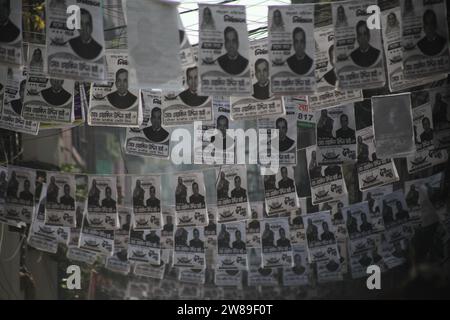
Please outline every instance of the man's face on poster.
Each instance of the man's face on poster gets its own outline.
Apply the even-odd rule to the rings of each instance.
[[[10,7],[10,0],[0,0],[0,24],[4,24],[9,18],[11,10]]]
[[[262,86],[266,84],[268,80],[268,65],[267,61],[263,60],[265,61],[259,63],[255,68],[255,75],[258,81],[258,84]]]
[[[62,88],[62,86],[64,82],[64,80],[58,79],[50,79],[50,83],[53,91],[55,92],[59,92]]]
[[[306,43],[305,35],[303,31],[298,31],[294,34],[293,39],[293,44],[296,56],[300,58],[302,58],[303,57],[305,53]]]
[[[437,25],[437,20],[436,16],[433,11],[428,10],[424,15],[423,20],[423,28],[426,35],[426,37],[431,39],[435,37],[436,33]]]
[[[241,181],[240,177],[237,176],[234,181],[235,185],[236,188],[240,188],[241,184]]]
[[[287,174],[287,169],[286,167],[282,167],[281,170],[281,175],[283,179],[286,179],[288,177]]]
[[[190,70],[187,75],[187,83],[190,91],[196,94],[197,93],[198,83],[198,69],[196,68],[194,68]]]
[[[226,118],[225,117],[221,117],[223,118],[218,119],[217,125],[217,129],[221,131],[225,137],[226,131],[228,128],[228,122]]]
[[[280,140],[284,140],[286,138],[287,130],[287,125],[286,121],[283,120],[285,119],[279,119],[276,123],[276,129],[280,130],[279,131]]]
[[[428,118],[423,118],[422,123],[422,124],[424,131],[426,131],[430,130],[431,126],[430,121]]]
[[[117,74],[115,83],[117,90],[120,95],[125,95],[128,91],[128,72],[121,72]]]
[[[152,126],[154,130],[157,130],[161,128],[161,110],[157,110],[152,113],[151,120]]]
[[[64,195],[69,196],[70,194],[70,186],[67,184],[65,184],[64,187]]]
[[[196,183],[195,182],[192,186],[192,190],[194,195],[198,195],[199,191],[198,184]]]
[[[151,198],[154,198],[155,197],[155,193],[156,193],[155,189],[152,185],[152,187],[150,187],[149,192]]]
[[[112,194],[111,188],[107,187],[105,190],[105,194],[107,199],[110,199],[111,197],[111,192]]]
[[[229,57],[234,58],[238,55],[239,42],[237,34],[237,32],[233,30],[229,30],[225,35],[225,48]]]
[[[340,118],[341,127],[345,129],[348,128],[348,117],[346,115],[342,115]]]
[[[366,25],[367,24],[361,24],[357,29],[357,39],[359,46],[361,50],[365,50],[368,49],[370,40],[370,32]]]
[[[82,42],[86,43],[90,41],[92,39],[91,36],[93,30],[92,19],[89,13],[81,13],[80,29],[79,31]]]

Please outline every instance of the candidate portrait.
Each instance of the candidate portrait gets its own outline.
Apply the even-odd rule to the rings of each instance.
[[[436,13],[432,10],[426,10],[423,16],[423,30],[425,35],[417,44],[417,45],[421,52],[428,56],[433,56],[437,55],[443,51],[447,44],[447,41],[444,37],[437,33],[438,25]]]
[[[137,97],[133,94],[129,92],[128,87],[128,71],[124,69],[119,69],[116,73],[115,77],[115,81],[116,91],[109,93],[106,97],[109,103],[114,107],[118,109],[127,109],[134,105],[137,101]]]
[[[226,27],[224,31],[224,45],[226,53],[218,58],[218,63],[222,70],[229,74],[233,75],[237,75],[243,73],[247,67],[249,63],[249,61],[241,55],[239,53],[239,39],[238,32],[234,28],[230,27]]]
[[[153,142],[157,142],[157,143],[165,141],[168,138],[169,134],[165,129],[161,127],[161,121],[162,123],[161,116],[162,112],[160,108],[158,107],[154,107],[151,112],[151,115],[150,120],[152,125],[149,127],[142,129],[143,133],[147,139]]]
[[[41,91],[40,93],[44,101],[48,104],[54,106],[61,106],[69,102],[72,96],[70,93],[63,88],[64,80],[60,79],[50,79],[50,87]]]
[[[269,62],[265,59],[260,58],[255,62],[254,69],[255,75],[257,82],[253,86],[253,97],[260,100],[265,100],[270,98],[269,82]]]
[[[329,62],[332,67],[323,77],[323,78],[326,82],[332,86],[335,86],[337,81],[336,72],[335,74],[334,57],[334,45],[331,45],[328,50]]]
[[[288,124],[286,119],[282,118],[278,118],[275,123],[276,127],[279,131],[279,151],[282,152],[288,151],[294,145],[295,141],[287,136],[288,128]]]
[[[11,43],[18,39],[21,33],[20,28],[13,23],[10,19],[11,9],[11,0],[0,0],[0,43]]]
[[[295,73],[299,75],[304,75],[308,73],[311,69],[313,65],[313,59],[309,57],[306,53],[306,34],[304,30],[300,27],[296,27],[292,34],[293,46],[295,53],[287,59],[287,63],[290,69]]]
[[[206,96],[200,96],[197,94],[198,86],[198,67],[191,67],[186,70],[186,80],[188,88],[179,94],[179,98],[180,98],[182,102],[189,106],[199,106],[203,104],[207,101],[208,97]]]
[[[87,9],[81,8],[80,11],[80,28],[78,31],[79,35],[77,37],[70,39],[68,43],[71,48],[80,58],[88,60],[92,60],[98,57],[102,51],[102,47],[99,43],[95,41],[92,36],[93,28],[93,18],[91,14]]]
[[[370,45],[370,31],[365,20],[362,20],[357,23],[356,30],[356,39],[358,43],[358,48],[351,52],[350,56],[352,60],[357,66],[362,67],[369,67],[376,63],[380,55],[381,51],[375,48]]]

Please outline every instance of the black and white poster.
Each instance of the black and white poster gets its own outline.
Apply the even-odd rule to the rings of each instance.
[[[247,248],[261,248],[261,225],[264,215],[264,202],[254,202],[250,204],[251,210],[251,218],[247,220],[247,226],[246,230],[247,236],[247,243],[246,241]]]
[[[218,223],[217,248],[217,263],[216,268],[223,270],[235,269],[242,270],[247,270],[248,266],[247,261],[246,232],[246,225],[245,221],[238,221],[240,222]]]
[[[356,203],[349,206],[343,208],[344,216],[348,237],[352,240],[356,238],[366,237],[372,234],[374,230],[374,226],[372,221],[368,201],[363,201],[365,202]]]
[[[106,62],[104,54],[105,50],[103,20],[103,10],[101,1],[83,1],[69,0],[57,5],[51,5],[46,7],[46,30],[47,58],[48,72],[50,76],[55,77],[103,81],[106,76]],[[77,5],[80,9],[80,29],[68,29],[66,23],[68,17],[66,10],[71,5]]]
[[[241,288],[242,286],[243,272],[240,270],[223,270],[219,269],[214,271],[214,282],[216,286],[223,287],[232,287]]]
[[[435,149],[439,150],[444,149],[450,147],[450,92],[449,87],[443,87],[439,88],[433,89],[429,91],[432,108],[433,121],[434,135],[434,143]]]
[[[215,251],[217,244],[217,206],[212,205],[208,205],[207,212],[208,210],[208,225],[204,227],[204,233],[206,244],[207,254],[212,253],[214,256],[215,252],[211,252],[211,251]]]
[[[128,247],[128,259],[131,261],[142,262],[149,263],[157,265],[160,263],[160,258],[161,246],[160,242],[161,236],[161,230],[143,230],[141,231],[131,230],[130,235]]]
[[[410,78],[414,78],[441,73],[447,73],[450,69],[450,55],[448,43],[448,29],[446,1],[442,0],[430,1],[417,1],[401,0],[402,23],[403,68],[405,77]]]
[[[403,64],[404,48],[402,44],[404,33],[402,36],[402,26],[403,18],[401,14],[400,1],[384,1],[380,7],[382,11],[380,16],[381,20],[384,49],[387,62],[387,71],[389,88],[391,92],[396,92],[442,79],[446,79],[446,74],[435,74],[430,76],[422,77],[421,76],[406,78],[404,73]]]
[[[162,218],[161,241],[161,247],[163,250],[168,249],[173,249],[174,243],[174,237],[175,215],[175,208],[172,206],[168,207],[163,207],[162,210]]]
[[[266,208],[266,212],[269,217],[286,213],[287,214],[292,211],[295,211],[298,207],[298,200],[294,177],[294,166],[281,166],[276,174],[268,175],[264,175],[265,204]]]
[[[269,46],[269,55],[271,63],[270,77],[272,90],[274,94],[282,94],[286,95],[311,93],[315,91],[316,87],[315,68],[315,48],[313,32],[314,28],[314,5],[308,4],[304,5],[276,6],[269,6],[268,16],[269,30],[268,38]]]
[[[208,220],[206,202],[206,191],[204,181],[204,176],[202,172],[185,172],[171,175],[175,200],[176,225],[179,227],[184,226],[205,226],[208,224]]]
[[[132,176],[132,194],[134,218],[134,230],[157,229],[161,229],[161,222],[162,218],[161,213],[161,176],[153,175],[147,175],[143,176]]]
[[[98,125],[103,126],[138,127],[142,121],[142,108],[140,104],[139,94],[140,90],[129,87],[129,77],[128,58],[126,50],[108,50],[106,55],[107,67],[107,80],[106,84],[96,83],[92,83],[90,91],[90,104],[88,114],[88,124],[94,126]]]
[[[163,126],[174,126],[190,124],[196,121],[210,122],[213,120],[212,101],[212,96],[199,96],[199,73],[197,65],[198,56],[196,55],[191,58],[192,62],[183,66],[184,90],[177,94],[164,94],[163,103]]]
[[[271,65],[269,62],[268,45],[266,39],[261,40],[257,40],[251,43],[249,53],[253,90],[253,94],[246,97],[235,97],[231,96],[231,118],[235,120],[262,117],[267,116],[280,115],[284,114],[284,107],[282,97],[273,95],[270,80],[270,71]]]
[[[119,229],[114,230],[114,253],[112,257],[107,257],[105,267],[109,270],[120,273],[124,274],[128,274],[131,268],[131,264],[128,260],[128,245],[130,237],[131,220],[132,216],[132,212],[131,208],[119,207]]]
[[[22,0],[1,0],[0,33],[0,63],[5,64],[20,66],[23,58],[22,53]]]
[[[356,144],[355,127],[354,104],[348,104],[320,110],[315,112],[316,126],[317,147],[318,165],[324,165],[348,163],[352,163],[356,161]]]
[[[203,284],[205,283],[206,271],[205,269],[198,269],[184,268],[180,268],[178,274],[178,281],[184,283],[199,284]]]
[[[96,229],[113,230],[117,228],[118,219],[117,208],[118,195],[117,188],[117,177],[115,176],[97,175],[99,176],[89,175],[88,180],[87,222],[89,223],[89,228]]]
[[[297,244],[292,246],[293,256],[293,267],[283,267],[283,286],[303,286],[308,284],[311,270],[309,265],[307,249],[305,244]]]
[[[23,104],[22,117],[27,120],[40,121],[48,123],[72,123],[74,120],[74,93],[75,81],[67,79],[66,80],[60,79],[48,78],[41,74],[39,75],[30,73],[27,80]]]
[[[249,219],[250,209],[247,192],[247,171],[245,165],[241,165],[237,166],[222,166],[216,170],[217,216],[217,221],[220,223],[243,220]]]
[[[196,226],[194,227],[176,227],[174,238],[174,250],[173,267],[181,267],[199,269],[204,269],[206,265],[205,258],[205,240],[203,227]]]
[[[339,165],[334,164],[326,166],[322,166],[318,164],[317,150],[315,146],[306,149],[307,162],[310,184],[312,199],[312,204],[318,204],[335,200],[339,200],[343,196],[347,194],[347,190],[345,182],[343,178],[342,167]]]
[[[44,75],[48,73],[47,62],[46,58],[47,56],[47,49],[45,45],[35,44],[29,43],[27,47],[28,47],[26,66],[30,74],[37,74]]]
[[[138,129],[132,128],[127,128],[126,134],[125,149],[127,154],[167,159],[169,157],[170,131],[165,129],[162,125],[162,110],[161,106],[162,102],[162,97],[160,92],[149,90],[141,90],[142,106],[144,110],[144,126]]]
[[[49,225],[71,227],[76,227],[76,218],[75,197],[76,187],[75,176],[68,174],[51,172],[47,172],[47,188],[45,212],[45,223]]]
[[[410,93],[399,94],[387,96],[382,96],[372,97],[372,119],[377,157],[382,159],[385,158],[397,158],[415,154],[416,148],[414,141],[413,120],[412,114]]]
[[[199,4],[199,60],[198,64],[199,70],[200,94],[205,96],[218,95],[222,95],[247,96],[252,94],[252,86],[250,72],[249,53],[249,46],[246,15],[246,10],[245,6],[227,5],[217,5]]]
[[[447,150],[435,150],[434,126],[434,122],[432,111],[432,107],[429,98],[429,92],[427,91],[418,92],[412,93],[413,115],[414,141],[415,139],[416,150],[415,154],[407,157],[407,165],[408,173],[412,174],[440,164],[447,162],[448,158]],[[423,96],[425,101],[421,101]]]
[[[340,90],[361,89],[377,88],[383,86],[385,82],[385,75],[383,58],[381,33],[379,29],[369,29],[367,21],[371,13],[366,11],[369,6],[374,4],[372,0],[363,0],[357,1],[353,0],[345,3],[333,3],[332,8],[332,14],[335,33],[335,63],[338,87]]]
[[[352,90],[344,90],[340,91],[336,90],[337,86],[337,78],[335,66],[335,45],[334,28],[332,23],[331,6],[326,4],[321,7],[315,6],[316,15],[319,15],[319,21],[316,20],[316,24],[314,30],[314,38],[316,47],[315,54],[315,73],[317,86],[316,93],[308,96],[310,106],[312,110],[316,110],[349,103],[362,100],[363,96],[362,91],[358,89]]]
[[[280,164],[297,164],[296,154],[297,156],[297,116],[298,102],[293,99],[283,97],[285,105],[286,115],[258,119],[257,124],[259,131],[268,129],[278,129],[279,145],[278,143],[279,161]],[[270,145],[270,136],[268,132],[267,136],[260,136],[260,145]],[[270,163],[270,156],[268,152],[266,155],[262,154],[259,154],[259,159],[260,163]]]
[[[290,235],[290,240],[292,245],[301,243],[305,243],[306,239],[304,220],[306,213],[302,215],[302,212],[306,212],[306,198],[299,199],[300,204],[300,208],[296,210],[291,212],[289,219]]]
[[[261,249],[257,248],[250,248],[248,254],[249,268],[248,272],[248,276],[247,280],[248,286],[257,286],[274,287],[280,285],[278,280],[279,276],[278,272],[279,268],[264,268],[260,265],[262,265]]]
[[[306,233],[309,257],[311,257],[311,262],[316,262],[318,279],[319,283],[342,280],[342,273],[341,275],[342,265],[336,239],[336,235],[331,220],[330,212],[326,211],[309,214],[306,218]]]
[[[380,239],[381,235],[364,235],[357,238],[353,238],[349,243],[350,264],[351,274],[353,279],[362,278],[367,277],[367,268],[372,265],[378,265],[381,269],[384,263],[382,248],[379,247]]]
[[[209,123],[197,123],[197,127],[194,127],[195,132],[194,141],[194,164],[232,164],[236,163],[235,150],[235,145],[234,136],[227,134],[227,129],[234,129],[236,126],[236,122],[230,120],[230,96],[213,96],[213,122]]]
[[[397,190],[393,192],[385,195],[382,199],[382,213],[384,225],[386,230],[391,229],[403,224],[409,224],[411,217],[405,198],[405,193],[401,190]]]
[[[18,132],[37,135],[39,128],[39,122],[25,119],[21,116],[22,112],[25,93],[27,73],[25,69],[17,69],[8,67],[6,73],[6,78],[4,83],[3,96],[3,103],[2,112],[0,120],[0,128],[2,128]]]
[[[156,279],[160,279],[160,280],[164,278],[164,274],[166,267],[171,261],[172,250],[161,250],[160,263],[158,264],[153,264],[145,262],[141,262],[135,261],[133,273],[138,276],[146,277]]]
[[[31,223],[35,205],[35,185],[36,173],[34,170],[30,169],[12,166],[8,166],[8,182],[6,192],[6,213],[4,217],[9,225],[18,225],[21,221],[27,224]]]
[[[114,230],[106,230],[96,229],[97,225],[93,228],[89,222],[87,217],[88,216],[84,215],[83,224],[79,237],[79,248],[104,256],[112,256],[114,252]]]
[[[290,96],[284,98],[285,103],[289,105],[292,104],[296,107],[297,113],[297,151],[311,146],[316,145],[316,127],[315,114],[310,107],[309,100],[311,96]]]
[[[45,209],[46,185],[43,183],[39,201],[36,206],[27,239],[27,244],[41,251],[47,252],[55,254],[58,248],[58,243],[67,245],[68,244],[70,229],[69,227],[65,227],[49,226],[45,224]]]
[[[387,185],[373,188],[362,192],[362,200],[367,201],[368,205],[373,228],[373,233],[379,233],[385,230],[382,212],[383,204],[382,200],[384,196],[393,192],[393,187],[392,183]]]
[[[292,267],[293,263],[292,247],[291,245],[289,223],[288,218],[273,218],[265,219],[262,223],[261,233],[262,255],[262,263],[263,267],[273,268],[276,267]]]
[[[385,234],[386,238],[384,242],[382,242],[382,254],[384,261],[389,269],[396,267],[403,264],[407,261],[408,253],[408,248],[412,234],[412,229],[410,224],[401,224],[394,227],[388,229]]]

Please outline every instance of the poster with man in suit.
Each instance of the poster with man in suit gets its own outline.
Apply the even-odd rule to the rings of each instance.
[[[161,235],[161,229],[147,230],[134,230],[134,229],[130,231],[130,237],[128,247],[128,260],[135,262],[142,262],[149,263],[155,265],[160,265],[161,249],[161,245],[160,241]]]
[[[361,16],[360,12],[366,12],[367,8],[374,3],[369,0],[351,1],[344,4],[336,3],[332,5],[332,14],[335,31],[335,42],[334,51],[336,76],[338,80],[337,84],[339,90],[369,89],[383,86],[385,82],[385,75],[382,48],[381,34],[380,30],[375,28],[369,30],[368,23],[368,18],[369,14]],[[338,24],[338,10],[345,10],[348,24]]]
[[[172,190],[174,197],[176,221],[177,226],[208,226],[208,216],[206,202],[206,192],[203,172],[186,172],[184,173],[177,173],[170,177],[172,181]]]
[[[216,263],[216,268],[220,270],[244,270],[248,269],[247,262],[246,229],[246,225],[245,221],[234,221],[236,222],[218,223],[218,229],[221,230],[218,235],[218,243]],[[227,241],[222,241],[223,236],[220,234],[227,235]]]
[[[253,94],[248,96],[236,97],[232,95],[230,99],[231,107],[231,118],[235,120],[253,118],[276,115],[283,115],[284,111],[283,102],[281,96],[274,96],[271,91],[270,78],[270,69],[268,45],[266,38],[262,40],[257,40],[250,43],[250,48],[249,53],[251,73],[253,86]]]
[[[175,228],[174,239],[173,266],[178,267],[197,269],[204,269],[206,265],[205,258],[205,246],[204,227],[200,226],[178,226]]]
[[[350,163],[356,162],[356,144],[355,127],[354,104],[347,104],[317,111],[315,112],[316,126],[317,147],[318,165],[324,165]]]
[[[4,64],[19,66],[22,64],[22,0],[0,0],[0,62]]]
[[[109,50],[106,55],[107,65],[108,65],[107,84],[93,83],[90,92],[90,106],[88,112],[88,123],[92,125],[138,127],[143,120],[141,104],[139,100],[139,90],[130,88],[129,83],[128,58],[126,50]]]
[[[134,223],[134,230],[161,229],[162,214],[161,207],[161,176],[157,175],[143,175],[141,176],[132,176],[132,187],[133,201]]]
[[[102,81],[106,80],[107,72],[105,54],[105,48],[103,20],[103,9],[101,1],[92,1],[80,3],[74,0],[66,0],[65,10],[57,6],[50,6],[46,7],[46,24],[47,62],[49,75],[52,77],[77,79],[81,80]],[[67,17],[66,9],[71,5],[77,5],[80,9],[80,29],[67,29]]]
[[[292,249],[288,217],[282,217],[278,218],[273,218],[265,219],[262,223],[265,227],[261,230],[262,248],[262,266],[266,268],[287,267],[292,267],[293,262]],[[270,242],[264,239],[270,235]]]
[[[199,73],[199,90],[200,94],[205,96],[220,95],[226,95],[247,96],[252,94],[252,86],[250,72],[250,66],[248,54],[249,48],[246,14],[245,6],[241,5],[219,5],[199,4],[199,21],[200,25],[199,42],[199,59],[198,63]],[[205,20],[210,19],[215,22],[215,28],[209,28],[204,24]],[[203,14],[208,11],[210,14]]]
[[[76,187],[75,176],[68,174],[49,172],[47,174],[47,181],[49,181],[47,188],[47,195],[45,215],[45,223],[49,225],[69,227],[76,227],[75,195]]]
[[[447,15],[447,5],[446,1],[441,0],[439,1],[426,2],[420,1],[416,4],[416,14],[408,17],[403,17],[402,24],[403,67],[405,77],[409,79],[446,73],[450,70],[450,55],[448,41],[449,41]],[[406,11],[406,0],[400,2],[402,13]]]
[[[237,166],[222,166],[216,170],[217,180],[216,188],[218,197],[217,200],[217,214],[218,222],[222,223],[225,222],[244,220],[248,219],[250,212],[247,184],[247,171],[245,165],[239,165]],[[226,194],[224,191],[225,185],[225,181],[229,182]]]
[[[293,183],[294,179],[294,166],[281,166],[275,174],[264,176],[265,196],[265,203],[267,215],[271,217],[284,214],[288,214],[289,212],[298,208],[298,198],[295,184]]]
[[[108,230],[115,230],[117,227],[118,219],[117,202],[118,198],[117,185],[117,176],[99,175],[88,175],[88,195],[87,218],[87,222],[89,223],[89,227],[93,229]]]

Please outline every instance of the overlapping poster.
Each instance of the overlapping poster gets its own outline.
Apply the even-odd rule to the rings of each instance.
[[[194,227],[176,227],[174,238],[173,266],[199,269],[203,269],[206,265],[205,258],[205,247],[204,228],[196,226]]]
[[[15,69],[7,67],[6,77],[4,85],[3,102],[2,112],[0,120],[0,127],[9,130],[30,134],[37,135],[39,128],[39,122],[24,119],[21,115],[22,113],[23,105],[25,94],[26,81],[27,73],[25,69]]]
[[[316,125],[317,148],[318,162],[319,165],[328,165],[333,164],[352,163],[356,161],[356,144],[354,107],[353,103],[348,105],[343,105],[321,110],[315,113]]]
[[[131,261],[142,262],[149,263],[157,265],[160,263],[160,259],[161,245],[160,241],[161,237],[161,230],[131,230],[129,239],[128,248],[128,259]]]
[[[248,268],[247,259],[246,234],[246,223],[242,220],[237,222],[221,223],[218,224],[217,246],[217,262],[216,269],[227,270],[232,269],[245,270]]]
[[[71,227],[76,227],[76,218],[75,197],[76,187],[75,176],[68,174],[51,172],[47,172],[47,190],[45,206],[45,223],[49,225]]]
[[[138,129],[134,128],[127,128],[126,135],[125,149],[127,154],[167,159],[169,157],[170,131],[166,130],[162,125],[162,108],[161,110],[162,99],[161,92],[149,90],[142,90],[141,93],[142,103],[144,118],[143,126]]]
[[[393,187],[392,183],[387,185],[373,188],[362,192],[362,200],[367,201],[369,208],[370,216],[372,221],[373,229],[373,233],[377,233],[382,232],[385,230],[382,212],[382,204],[383,206],[382,200],[384,196],[389,194],[393,192]]]
[[[276,267],[291,267],[293,264],[293,258],[289,227],[289,223],[288,218],[272,218],[266,219],[261,223],[265,226],[261,228],[262,259],[263,267],[273,268]]]
[[[114,251],[114,230],[107,230],[97,229],[96,226],[92,227],[86,215],[85,214],[83,221],[83,225],[79,237],[79,248],[96,253],[96,254],[108,257],[113,255]]]
[[[199,4],[199,59],[198,66],[199,68],[200,94],[205,96],[222,95],[248,96],[252,94],[249,57],[249,46],[246,15],[246,10],[245,6],[215,5]]]
[[[142,121],[142,114],[138,89],[129,88],[129,77],[128,58],[126,50],[109,50],[106,55],[107,65],[107,80],[106,84],[96,83],[92,83],[90,91],[90,104],[88,114],[88,124],[91,125],[129,127],[138,127]]]
[[[4,218],[9,225],[17,225],[21,222],[28,224],[30,224],[32,220],[32,215],[34,211],[35,203],[34,195],[35,193],[35,186],[36,172],[30,169],[12,166],[8,166],[8,182],[6,192],[6,199],[5,203],[6,211]]]
[[[335,164],[326,166],[322,166],[318,164],[316,147],[313,146],[306,149],[307,163],[311,189],[312,201],[314,205],[335,200],[338,200],[343,196],[347,194],[347,190],[345,182],[343,178],[342,167]]]
[[[99,176],[89,175],[88,180],[87,216],[87,220],[90,228],[97,229],[112,230],[116,229],[118,221],[117,206],[118,197],[117,186],[117,176],[97,175]]]
[[[382,44],[381,33],[379,29],[369,29],[368,24],[368,19],[371,14],[367,9],[370,5],[374,5],[372,0],[365,0],[357,1],[353,0],[345,3],[333,3],[332,8],[332,14],[335,33],[335,64],[337,79],[337,85],[340,90],[363,89],[382,87],[385,82],[384,60],[382,50]]]
[[[269,44],[269,54],[271,65],[270,77],[272,90],[274,94],[282,94],[287,95],[312,93],[316,89],[315,66],[315,46],[313,34],[314,26],[314,5],[307,4],[305,5],[277,6],[269,6],[268,16],[269,30],[268,40]]]
[[[124,274],[128,274],[131,268],[131,264],[128,260],[128,245],[130,238],[130,234],[132,211],[130,208],[120,207],[119,210],[119,229],[114,230],[114,253],[112,257],[107,257],[105,267],[109,270],[120,273]]]
[[[1,4],[0,31],[0,63],[20,66],[22,62],[22,0],[3,0]]]
[[[254,202],[250,204],[251,210],[251,219],[247,219],[247,226],[246,230],[247,236],[246,242],[247,248],[261,248],[261,223],[263,219],[264,215],[264,202]]]
[[[46,34],[48,71],[50,76],[55,77],[91,80],[103,81],[106,76],[106,62],[104,54],[105,50],[102,5],[101,1],[83,1],[70,0],[52,5],[46,7]],[[69,5],[77,5],[80,9],[80,29],[67,29],[67,22],[68,17],[66,11]]]
[[[308,261],[308,256],[307,249],[305,244],[297,244],[292,246],[293,256],[293,267],[283,267],[283,276],[282,280],[283,286],[303,286],[308,284],[311,270]]]
[[[175,219],[175,208],[173,207],[163,207],[162,210],[162,218],[161,241],[161,247],[163,250],[166,249],[173,249],[174,243],[173,243]]]
[[[135,262],[133,273],[138,276],[147,277],[157,279],[163,279],[166,267],[170,263],[172,251],[170,250],[161,250],[160,263],[158,264],[154,264],[142,262]]]
[[[432,108],[433,121],[434,135],[434,145],[436,150],[445,149],[450,147],[450,94],[449,87],[441,87],[429,91]]]
[[[384,225],[386,230],[392,229],[400,225],[410,224],[411,220],[415,220],[418,222],[422,219],[416,216],[412,219],[405,198],[405,193],[401,190],[397,190],[393,192],[385,195],[384,195],[382,199],[382,213]]]
[[[253,94],[246,97],[235,97],[231,96],[231,118],[235,120],[285,114],[284,113],[284,107],[282,97],[273,95],[269,78],[271,65],[269,62],[268,45],[266,40],[258,40],[251,43],[249,52],[250,58],[250,64],[253,87]]]
[[[220,269],[214,271],[214,282],[216,286],[229,287],[238,287],[238,288],[242,286],[243,272],[240,270],[220,270]]]
[[[447,10],[446,1],[442,0],[430,1],[418,1],[400,0],[402,17],[402,35],[403,57],[403,64],[404,74],[406,78],[416,78],[441,73],[447,73],[450,69],[450,55],[448,43],[449,40],[448,35]]]
[[[296,188],[294,178],[294,166],[282,166],[277,172],[276,174],[266,175],[264,177],[265,203],[266,207],[266,212],[269,217],[272,216],[290,212],[296,210],[298,206],[298,201]]]
[[[216,169],[216,176],[217,210],[217,221],[220,223],[243,220],[247,219],[250,214],[250,209],[247,190],[247,171],[244,165],[238,166],[222,166],[218,169]]]
[[[208,220],[206,202],[206,191],[204,181],[204,177],[202,172],[187,172],[185,173],[173,174],[172,179],[175,201],[176,224],[178,227],[183,226],[205,226],[208,224]]]
[[[153,175],[147,175],[143,176],[132,176],[132,197],[133,201],[134,223],[133,230],[157,229],[161,229],[161,222],[162,218],[161,213],[161,176]]]

